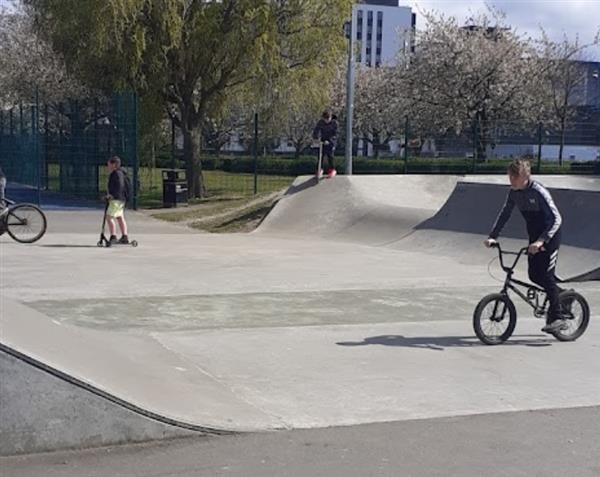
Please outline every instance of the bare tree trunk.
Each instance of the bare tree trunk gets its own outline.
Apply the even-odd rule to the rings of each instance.
[[[562,118],[561,116],[560,129],[560,135],[559,156],[558,158],[559,162],[559,166],[563,166],[563,154],[565,141],[566,131],[566,118],[564,115]]]
[[[199,128],[193,130],[183,127],[182,130],[184,148],[183,153],[186,166],[186,171],[188,186],[188,194],[190,198],[201,198],[205,196],[200,156],[201,140],[201,132]]]
[[[476,152],[476,156],[478,161],[486,161],[487,157],[487,132],[485,122],[485,112],[478,112],[476,116],[475,130]]]
[[[150,188],[153,189],[154,187],[154,172],[156,169],[156,146],[154,138],[151,141],[151,161],[150,182]]]
[[[294,141],[294,145],[295,149],[294,158],[297,159],[299,158],[302,150],[303,142],[302,140],[296,140],[298,141]]]
[[[372,144],[373,144],[374,155],[375,159],[379,159],[380,150],[381,146],[380,141],[380,133],[377,131],[373,131],[372,134],[373,140]]]

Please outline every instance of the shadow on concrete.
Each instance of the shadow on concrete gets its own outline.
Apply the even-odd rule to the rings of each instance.
[[[443,337],[439,336],[419,337],[408,337],[400,335],[382,335],[364,338],[361,342],[337,342],[336,344],[342,346],[360,346],[373,345],[392,346],[427,349],[441,351],[449,347],[463,347],[486,346],[473,336],[451,336]],[[551,338],[546,338],[533,335],[521,335],[508,340],[503,345],[539,347],[551,346],[555,340]]]
[[[41,247],[52,248],[101,248],[96,245],[71,244],[46,244],[44,245],[40,245]]]
[[[313,176],[312,177],[308,177],[305,181],[299,184],[290,186],[286,192],[284,196],[290,196],[300,192],[314,186],[318,184],[317,178]]]

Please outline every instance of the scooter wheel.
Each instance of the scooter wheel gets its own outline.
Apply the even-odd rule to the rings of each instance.
[[[138,242],[135,240],[134,239],[131,243],[132,248],[133,247],[137,247],[138,246]]]

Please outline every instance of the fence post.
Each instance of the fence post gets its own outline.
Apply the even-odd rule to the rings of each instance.
[[[41,152],[39,145],[39,91],[36,85],[35,96],[35,104],[32,108],[32,138],[34,146],[34,153],[37,164],[37,186],[38,192],[37,196],[38,206],[42,205],[41,204],[42,175]]]
[[[50,185],[49,176],[48,158],[49,152],[49,112],[48,103],[45,103],[44,108],[44,161],[45,189],[48,190]]]
[[[255,112],[254,117],[254,143],[253,147],[254,165],[254,195],[256,195],[258,190],[257,176],[258,162],[258,114],[259,113]]]
[[[542,144],[542,123],[541,120],[538,124],[537,138],[538,142],[537,164],[537,173],[540,174],[541,172],[541,166]]]
[[[98,125],[98,119],[99,121],[98,113],[99,109],[98,104],[98,97],[94,98],[93,125],[93,149],[92,162],[94,166],[94,178],[96,187],[99,191],[103,189],[100,188],[100,165],[99,161],[100,157],[99,152]]]
[[[132,129],[133,135],[132,139],[133,171],[133,209],[137,211],[138,205],[138,198],[140,189],[139,184],[139,156],[138,145],[139,127],[138,114],[139,112],[138,97],[137,93],[132,93],[131,98],[133,102],[132,108],[133,110],[133,115],[132,119],[134,123]]]
[[[409,119],[408,114],[405,118],[405,134],[404,155],[404,174],[408,174],[408,146],[409,138],[408,140],[409,134]]]
[[[171,147],[172,165],[172,169],[176,169],[177,167],[176,154],[176,136],[175,123],[172,117],[171,120]]]
[[[19,105],[20,121],[20,131],[21,139],[24,135],[24,124],[23,109],[23,105],[21,101]]]
[[[473,121],[472,133],[473,149],[473,150],[472,173],[475,174],[476,170],[476,166],[478,153],[477,151],[478,147],[477,140],[477,127],[478,121],[477,121],[479,112],[478,114],[477,112],[476,117]]]

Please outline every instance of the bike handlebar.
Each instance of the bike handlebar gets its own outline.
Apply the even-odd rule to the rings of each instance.
[[[521,248],[518,252],[510,251],[503,250],[499,242],[494,242],[490,247],[498,249],[498,253],[501,267],[506,271],[512,271],[516,266],[521,256],[528,251],[529,246]],[[516,256],[515,260],[512,266],[510,267],[505,266],[503,256],[505,255],[511,255]]]

